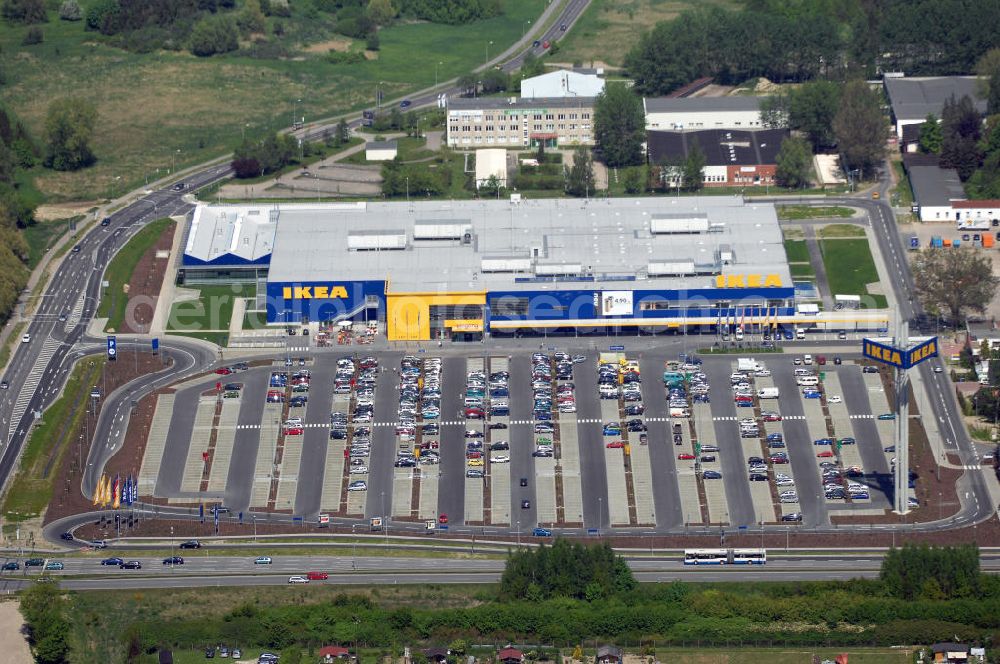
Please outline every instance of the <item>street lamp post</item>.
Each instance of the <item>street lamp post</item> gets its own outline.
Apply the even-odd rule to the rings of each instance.
[[[523,25],[522,34],[522,40],[526,34],[526,30],[527,26],[531,24],[531,20],[529,19],[524,21]]]
[[[440,62],[436,62],[435,65],[435,87],[437,87],[439,83],[439,67],[444,63]]]
[[[490,47],[495,43],[491,40],[486,45],[486,64],[488,64],[490,60],[489,55],[489,51]]]

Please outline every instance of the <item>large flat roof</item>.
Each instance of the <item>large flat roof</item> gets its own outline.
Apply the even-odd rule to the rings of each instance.
[[[916,204],[923,207],[949,207],[952,200],[966,200],[966,195],[956,169],[945,169],[935,165],[908,165],[907,169]]]
[[[954,94],[956,99],[969,95],[979,113],[985,114],[987,107],[986,101],[976,95],[976,78],[971,76],[947,76],[941,77],[885,78],[884,82],[894,116],[897,121],[922,121],[932,113],[940,119],[945,101]]]
[[[194,212],[184,252],[184,256],[208,263],[213,261],[242,263],[259,261],[271,253],[276,225],[272,212],[273,206],[264,204],[231,206],[198,206]]]
[[[699,144],[708,166],[765,165],[775,164],[782,142],[790,133],[784,129],[736,130],[716,129],[686,131],[647,131],[647,152],[652,163],[663,163],[669,159],[684,159],[694,144]]]
[[[513,110],[559,108],[588,108],[593,106],[595,102],[595,97],[577,96],[567,96],[565,97],[537,97],[533,98],[511,97],[476,97],[472,98],[462,97],[448,98],[448,110],[486,110],[509,109]]]
[[[646,113],[716,112],[760,111],[762,96],[726,96],[724,97],[685,97],[681,98],[661,97],[643,99]]]
[[[390,292],[455,292],[493,290],[574,290],[611,287],[674,290],[715,288],[715,274],[778,274],[784,286],[792,286],[781,234],[773,205],[726,197],[573,199],[395,202],[346,205],[300,204],[280,206],[268,281],[289,283],[385,280]]]

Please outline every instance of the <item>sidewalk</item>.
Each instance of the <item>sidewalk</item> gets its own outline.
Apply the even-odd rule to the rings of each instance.
[[[174,268],[178,263],[178,258],[182,249],[182,244],[185,234],[187,217],[174,216],[170,217],[177,222],[169,257],[170,264],[164,274],[154,313],[148,332],[150,336],[162,336],[165,332],[176,289],[174,274]]]

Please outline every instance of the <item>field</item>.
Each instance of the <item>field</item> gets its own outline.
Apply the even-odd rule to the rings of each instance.
[[[69,229],[69,219],[64,219],[46,221],[40,221],[24,229],[23,233],[29,248],[29,257],[28,266],[31,270],[38,265],[44,255]],[[82,222],[84,217],[78,217],[78,221]]]
[[[848,218],[852,216],[853,212],[850,208],[839,206],[783,205],[779,205],[777,210],[779,219],[786,220],[797,220],[819,218]]]
[[[7,522],[18,521],[39,515],[52,499],[61,456],[65,453],[70,436],[79,429],[85,415],[87,396],[101,374],[105,360],[104,355],[96,355],[79,362],[68,379],[61,397],[46,410],[40,422],[31,433],[20,463],[20,468],[3,502],[3,515]]]
[[[869,305],[878,308],[884,307],[886,302],[885,297],[881,295],[869,295],[866,284],[879,282],[877,271],[866,239],[827,239],[819,241],[822,256],[832,294],[857,295],[862,296],[862,307],[866,297],[871,298],[874,302]]]
[[[567,37],[559,43],[560,48],[556,59],[566,62],[580,62],[586,65],[595,61],[614,66],[621,66],[628,51],[641,35],[660,21],[670,20],[685,10],[707,5],[718,5],[732,7],[739,3],[734,0],[705,0],[701,2],[688,0],[593,0]]]
[[[821,238],[848,238],[865,237],[865,232],[863,227],[853,224],[830,224],[820,228],[818,233]]]
[[[6,85],[0,87],[0,101],[16,113],[36,135],[41,135],[47,107],[56,97],[77,96],[92,101],[100,114],[93,144],[98,161],[94,166],[74,174],[39,170],[35,183],[51,201],[115,196],[176,169],[223,155],[239,143],[244,129],[252,137],[290,125],[293,111],[304,114],[307,122],[373,104],[376,84],[382,82],[387,102],[435,83],[435,69],[441,82],[464,74],[485,60],[485,44],[493,40],[492,56],[521,37],[525,21],[536,19],[546,5],[545,0],[506,0],[504,16],[461,27],[403,21],[379,32],[381,48],[376,59],[349,65],[328,63],[319,36],[296,32],[296,39],[313,37],[312,49],[291,42],[295,57],[280,59],[257,59],[241,56],[197,58],[188,54],[163,51],[138,55],[107,46],[97,34],[84,32],[83,24],[53,20],[44,25],[44,44],[21,46],[27,28],[0,26],[0,48],[4,54]]]
[[[205,339],[217,343],[225,344],[236,298],[241,297],[254,297],[256,290],[254,285],[219,285],[188,287],[201,292],[197,300],[177,302],[172,305],[167,325],[168,332]]]
[[[168,218],[161,218],[149,224],[136,233],[116,255],[106,268],[105,279],[109,284],[102,294],[97,316],[109,318],[107,328],[119,330],[123,322],[127,306],[127,298],[123,292],[123,288],[130,280],[144,254],[155,245],[161,234],[175,222]]]
[[[784,244],[788,261],[791,263],[808,263],[810,259],[807,245],[804,240],[785,240]]]

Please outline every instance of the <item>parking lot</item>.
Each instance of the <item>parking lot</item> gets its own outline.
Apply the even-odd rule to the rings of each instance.
[[[321,353],[190,381],[159,397],[139,478],[141,489],[176,504],[218,502],[235,511],[282,510],[312,521],[320,513],[366,519],[380,517],[431,524],[437,529],[478,526],[544,533],[549,528],[670,530],[689,526],[775,524],[828,525],[832,514],[880,514],[890,508],[893,428],[887,397],[879,373],[868,373],[853,359],[777,353],[755,357],[666,355],[655,351],[603,353],[552,349],[546,351],[468,355],[386,352],[370,356]]]

